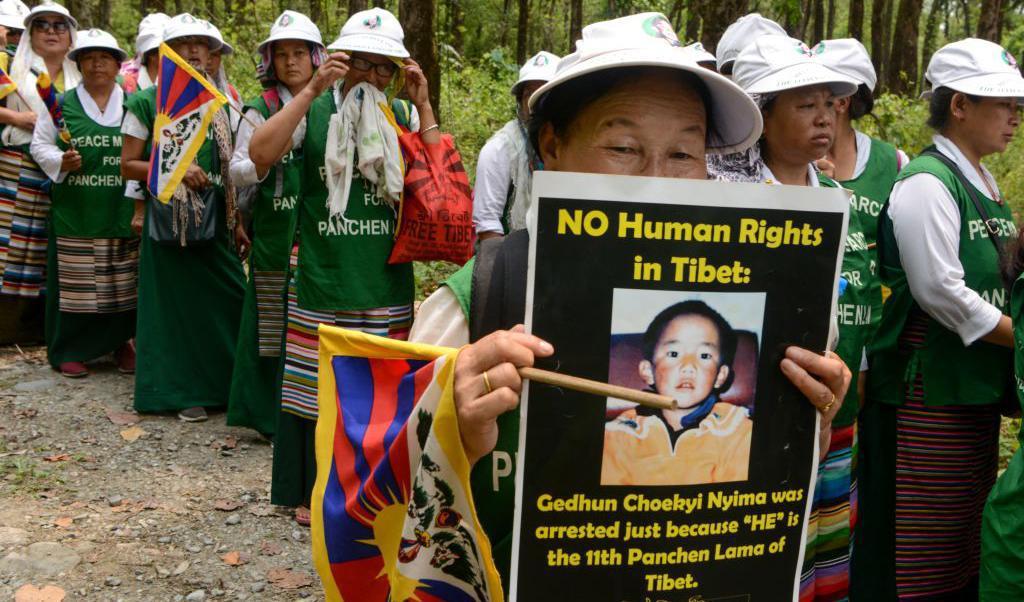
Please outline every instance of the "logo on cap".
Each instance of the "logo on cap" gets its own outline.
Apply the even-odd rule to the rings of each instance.
[[[798,54],[809,56],[813,56],[813,53],[809,47],[805,43],[801,41],[802,42],[797,42],[794,46],[794,48]]]
[[[820,42],[811,49],[812,53],[816,55],[820,55],[824,53],[826,49],[824,42]]]
[[[659,37],[667,41],[673,46],[681,46],[676,33],[670,22],[663,15],[654,15],[644,22],[643,27],[644,31],[649,35],[655,37]]]
[[[1002,52],[1002,60],[1008,65],[1015,68],[1017,67],[1017,63],[1013,55],[1004,49]]]
[[[277,24],[282,27],[286,27],[290,25],[293,21],[292,16],[285,14],[281,16]]]
[[[196,23],[196,19],[191,15],[189,14],[185,14],[185,15],[181,17],[181,22],[189,24]]]
[[[88,36],[91,37],[101,37],[102,33],[99,29],[93,29],[89,31]]]
[[[538,55],[533,62],[534,66],[543,66],[548,64],[549,60],[547,56],[543,55]]]
[[[368,18],[363,21],[364,26],[369,29],[376,29],[382,25],[382,20],[379,14],[372,18]]]

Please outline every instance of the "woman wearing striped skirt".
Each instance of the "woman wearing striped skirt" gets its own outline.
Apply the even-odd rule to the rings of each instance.
[[[861,503],[853,566],[855,600],[977,600],[981,511],[996,476],[1000,404],[1011,399],[1013,333],[1008,311],[1008,295],[999,272],[1002,243],[1016,233],[1011,212],[991,174],[981,164],[982,157],[1005,150],[1019,122],[1017,100],[1024,96],[1024,82],[1011,56],[995,43],[971,38],[942,47],[931,59],[926,76],[931,83],[929,125],[935,129],[934,144],[901,170],[879,227],[879,257],[882,281],[892,289],[870,352],[866,403],[861,422]]]

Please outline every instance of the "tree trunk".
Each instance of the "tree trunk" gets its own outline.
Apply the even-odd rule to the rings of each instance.
[[[683,31],[684,27],[684,23],[682,22],[683,0],[673,0],[673,2],[667,16],[674,29],[678,32]],[[688,37],[685,41],[689,41]]]
[[[516,61],[518,65],[522,65],[527,57],[528,27],[529,29],[529,10],[530,4],[529,0],[518,0],[518,20],[517,31],[516,54]]]
[[[970,6],[968,0],[960,0],[960,4],[961,12],[963,17],[964,37],[971,37],[972,31],[970,16]]]
[[[936,49],[936,39],[938,31],[940,16],[946,14],[947,0],[933,0],[926,21],[923,43],[920,73],[925,72],[927,64]]]
[[[850,0],[849,6],[848,25],[848,36],[860,40],[863,36],[864,6],[864,0]]]
[[[811,12],[813,0],[800,0],[800,22],[796,37],[802,40],[807,38],[807,28],[810,23]]]
[[[349,17],[356,13],[368,9],[368,0],[348,0],[348,17]]]
[[[812,38],[812,44],[816,43],[824,38],[826,21],[824,7],[824,0],[814,0],[813,2],[814,24]]]
[[[452,0],[450,8],[451,36],[451,43],[454,50],[461,55],[464,49],[464,26],[465,14],[462,5],[463,0]]]
[[[685,31],[685,38],[688,43],[697,40],[700,33],[700,27],[701,23],[700,18],[701,8],[701,4],[700,0],[687,0],[687,15]]]
[[[323,18],[323,7],[322,0],[310,0],[309,15],[310,19],[315,23],[322,26]]]
[[[429,85],[430,101],[436,116],[441,116],[439,103],[441,78],[435,39],[435,0],[400,0],[399,7],[399,13],[402,26],[405,32],[405,44],[413,59],[417,61],[427,79]]]
[[[93,26],[109,32],[111,28],[111,2],[103,0],[101,0],[96,8],[96,18]]]
[[[713,0],[702,3],[702,20],[703,24],[701,36],[701,42],[709,52],[714,53],[717,43],[725,29],[739,17],[749,12],[749,0]]]
[[[886,7],[892,0],[872,0],[871,23],[871,47],[870,49],[872,61],[879,81],[884,84],[885,61],[888,47],[888,38],[886,34],[885,19]]]
[[[577,40],[581,39],[581,35],[583,24],[583,4],[582,0],[572,0],[570,10],[569,32],[568,39],[568,48],[566,54],[573,52]]]
[[[977,32],[976,37],[999,43],[999,33],[1002,14],[1002,0],[981,0],[981,4],[977,28]]]
[[[835,13],[836,9],[835,4],[835,0],[828,0],[827,7],[827,21],[825,39],[833,39],[835,28]],[[821,40],[817,40],[816,42]]]
[[[918,74],[918,62],[917,57],[919,24],[923,0],[900,0],[899,10],[897,14],[896,29],[892,44],[892,49],[889,62],[890,68],[887,74],[888,89],[898,94],[910,94],[916,89]]]

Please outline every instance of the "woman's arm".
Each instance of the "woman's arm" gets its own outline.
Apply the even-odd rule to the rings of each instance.
[[[36,119],[35,113],[30,111],[17,111],[0,106],[0,124],[10,125],[24,129],[28,131],[32,131],[34,127]]]
[[[406,90],[411,100],[419,113],[421,140],[427,144],[438,144],[441,139],[439,128],[435,127],[437,123],[429,98],[429,87],[427,78],[418,64],[413,59],[406,59],[404,68],[406,79]]]

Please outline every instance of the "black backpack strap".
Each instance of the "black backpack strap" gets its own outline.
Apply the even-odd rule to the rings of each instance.
[[[983,220],[989,239],[995,247],[1001,261],[1003,257],[1003,248],[998,236],[1000,230],[999,225],[994,219],[990,218],[981,201],[978,197],[974,188],[960,169],[953,161],[935,149],[928,149],[921,154],[937,159],[947,167],[960,182],[967,192],[976,210]]]
[[[470,341],[474,342],[494,331],[509,328],[524,321],[529,243],[529,233],[525,229],[515,231],[503,238],[493,238],[481,242],[478,249],[473,271],[470,310]]]

